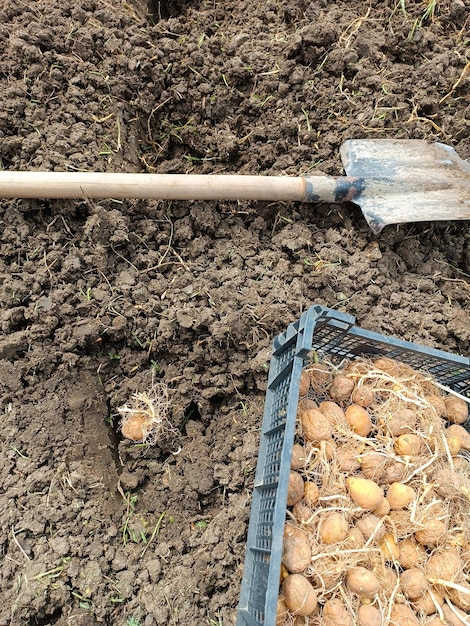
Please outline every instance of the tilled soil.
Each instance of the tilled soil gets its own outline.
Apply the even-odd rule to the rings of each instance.
[[[470,353],[470,233],[468,222],[421,223],[390,227],[374,237],[358,207],[250,202],[217,202],[45,200],[1,200],[0,300],[1,304],[0,391],[3,427],[0,442],[1,625],[233,625],[235,621],[271,341],[314,302],[353,314],[364,328],[460,354]],[[298,1],[248,2],[92,0],[33,1],[4,0],[1,4],[0,109],[0,153],[3,169],[28,170],[194,173],[245,173],[265,175],[343,174],[338,147],[348,138],[422,138],[449,143],[463,158],[470,159],[468,84],[468,2],[442,0],[428,16],[423,2]],[[120,433],[118,408],[162,381],[170,390],[169,422],[177,434],[151,446],[129,443]]]

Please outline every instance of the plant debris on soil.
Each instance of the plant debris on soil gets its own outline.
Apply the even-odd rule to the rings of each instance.
[[[357,207],[283,203],[53,200],[1,200],[0,263],[0,389],[2,420],[0,447],[0,625],[235,625],[251,496],[272,339],[314,302],[353,314],[362,327],[458,354],[470,353],[470,229],[467,221],[413,224],[387,228],[376,238]],[[338,1],[212,2],[205,0],[64,0],[2,1],[0,32],[0,157],[3,170],[211,173],[239,173],[263,175],[343,174],[338,147],[349,138],[424,138],[453,145],[461,157],[470,160],[468,5],[462,0]],[[171,403],[167,419],[178,436],[149,445],[123,439],[118,409],[138,393],[148,393],[153,383],[166,385]]]

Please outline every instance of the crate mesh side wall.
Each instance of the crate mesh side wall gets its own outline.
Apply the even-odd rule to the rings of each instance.
[[[243,603],[250,609],[241,616],[245,624],[260,626],[265,623],[265,601],[269,578],[272,574],[271,559],[273,552],[273,531],[276,513],[278,516],[279,484],[283,448],[285,441],[285,427],[287,419],[287,409],[292,388],[291,375],[295,349],[295,344],[271,363],[270,374],[271,383],[268,388],[263,429],[260,445],[260,455],[258,461],[261,467],[257,469],[253,494],[252,509],[257,511],[255,519],[250,519],[249,537],[247,543],[249,550],[247,554],[245,567],[251,567],[251,583],[249,587],[245,586],[246,598]]]
[[[456,391],[470,396],[470,372],[468,366],[461,365],[449,354],[447,359],[441,355],[433,355],[431,351],[421,346],[415,346],[411,348],[404,342],[394,342],[378,339],[376,335],[358,328],[351,329],[349,333],[345,335],[343,330],[332,326],[319,326],[313,340],[313,348],[318,352],[319,356],[332,360],[337,363],[344,359],[353,359],[366,355],[384,356],[404,362],[414,369],[428,373],[443,385],[451,387]]]

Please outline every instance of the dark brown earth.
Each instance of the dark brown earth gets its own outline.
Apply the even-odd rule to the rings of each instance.
[[[313,302],[354,314],[362,327],[460,354],[470,353],[470,233],[468,221],[388,227],[376,238],[358,208],[246,202],[50,201],[1,200],[0,301],[1,305],[0,388],[2,419],[0,466],[1,625],[233,625],[235,621],[271,340]],[[433,15],[425,17],[426,4],[412,0],[402,2],[337,0],[242,2],[111,0],[2,0],[0,34],[0,155],[4,169],[276,174],[343,173],[338,149],[344,139],[361,137],[426,138],[452,144],[463,158],[470,159],[468,1],[438,0]],[[172,406],[169,419],[180,434],[169,446],[137,446],[121,439],[117,409],[136,392],[148,390],[154,380],[169,384]]]

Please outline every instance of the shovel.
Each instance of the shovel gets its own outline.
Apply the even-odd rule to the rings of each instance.
[[[0,171],[0,198],[114,198],[118,199],[133,198],[171,200],[239,200],[294,201],[320,203],[352,202],[360,206],[365,217],[373,232],[377,235],[386,225],[421,221],[470,219],[470,163],[461,159],[452,147],[439,143],[430,143],[424,140],[367,139],[346,141],[341,147],[340,152],[347,177],[317,176],[293,177],[287,176],[215,175],[80,172],[30,172]]]

